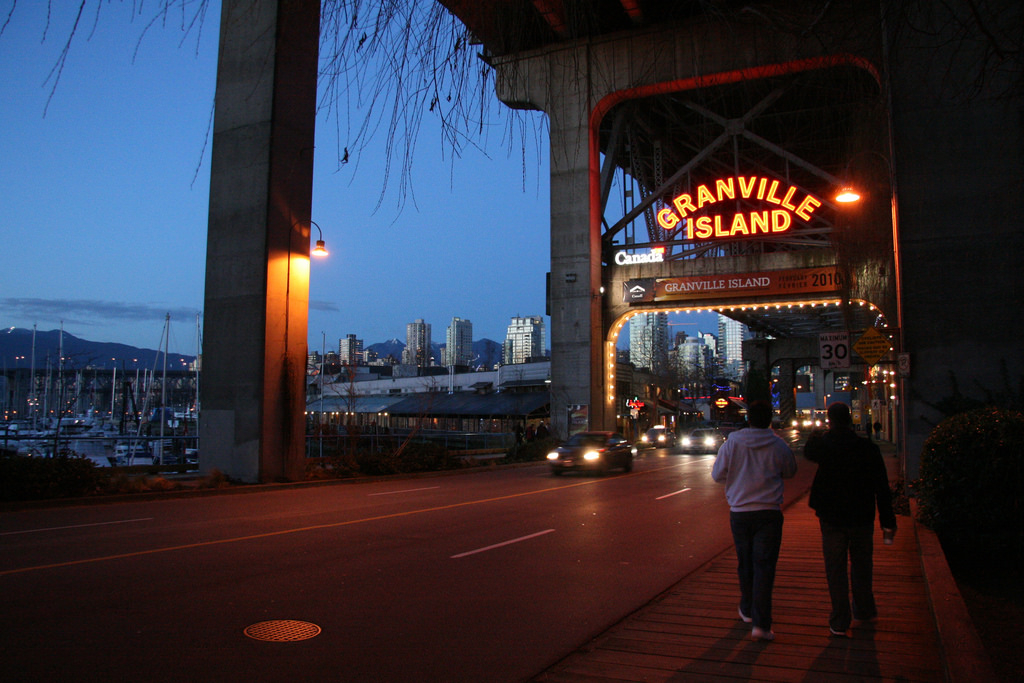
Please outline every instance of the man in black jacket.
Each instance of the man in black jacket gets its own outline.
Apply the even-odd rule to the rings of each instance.
[[[889,540],[895,532],[896,526],[886,468],[878,446],[854,433],[849,406],[836,402],[828,408],[830,427],[827,433],[814,433],[805,444],[805,458],[818,464],[808,503],[816,511],[821,529],[824,561],[831,602],[830,631],[833,636],[846,636],[852,618],[862,622],[872,621],[878,616],[872,588],[873,525],[877,506],[880,525]],[[847,565],[848,561],[850,569],[848,582]],[[852,614],[850,599],[852,589]]]

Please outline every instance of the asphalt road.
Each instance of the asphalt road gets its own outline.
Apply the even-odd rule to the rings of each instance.
[[[728,513],[721,487],[709,479],[713,456],[681,456],[652,451],[641,457],[630,475],[552,477],[544,464],[460,475],[342,484],[234,495],[0,513],[0,680],[21,681],[206,681],[518,681],[530,678],[640,607],[729,546]],[[799,496],[809,485],[813,467],[801,461],[800,473],[787,487],[787,500]],[[245,630],[265,622],[284,628],[266,640],[261,625],[249,636]]]

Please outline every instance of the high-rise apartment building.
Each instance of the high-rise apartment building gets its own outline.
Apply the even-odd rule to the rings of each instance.
[[[713,335],[698,333],[698,336],[686,337],[681,344],[677,344],[671,355],[675,365],[676,378],[681,386],[689,392],[702,394],[709,390],[710,384],[715,374],[715,339]]]
[[[454,316],[446,332],[446,344],[444,352],[444,366],[468,366],[472,363],[473,357],[472,345],[473,337],[472,322]]]
[[[637,368],[649,370],[656,373],[667,371],[668,355],[668,317],[666,313],[656,312],[648,312],[639,314],[630,319],[630,361]]]
[[[527,363],[532,359],[544,358],[545,349],[545,324],[542,316],[530,316],[526,317],[513,317],[510,322],[503,346],[503,364]]]
[[[432,359],[431,346],[432,342],[431,333],[431,326],[422,319],[418,319],[412,323],[407,324],[407,335],[406,346],[402,353],[402,360],[403,364],[425,367],[432,365]]]
[[[363,340],[359,339],[353,334],[349,334],[344,338],[339,340],[339,358],[341,363],[345,365],[362,365],[366,364],[363,354]]]
[[[753,337],[746,325],[720,314],[718,318],[718,346],[717,353],[722,375],[727,378],[735,380],[742,380],[744,373],[742,346],[743,341]]]

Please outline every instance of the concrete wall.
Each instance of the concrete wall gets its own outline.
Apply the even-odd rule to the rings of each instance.
[[[1020,313],[1024,299],[1024,110],[1020,44],[1007,43],[1024,23],[1022,4],[1008,0],[988,4],[980,11],[987,30],[977,28],[966,2],[942,3],[960,12],[954,21],[945,8],[902,3],[907,15],[895,12],[888,18],[891,44],[892,114],[898,196],[905,350],[910,354],[910,374],[903,396],[907,434],[908,478],[916,478],[918,457],[925,439],[943,414],[936,406],[959,390],[965,397],[981,401],[1019,393],[1024,375],[1024,319]]]

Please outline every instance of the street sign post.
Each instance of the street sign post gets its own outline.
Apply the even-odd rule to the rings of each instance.
[[[845,331],[840,332],[819,333],[820,365],[821,369],[846,369],[850,367],[849,333]]]
[[[870,366],[876,365],[882,357],[886,355],[892,348],[891,343],[888,339],[875,328],[869,328],[854,344],[853,348],[864,360]]]

